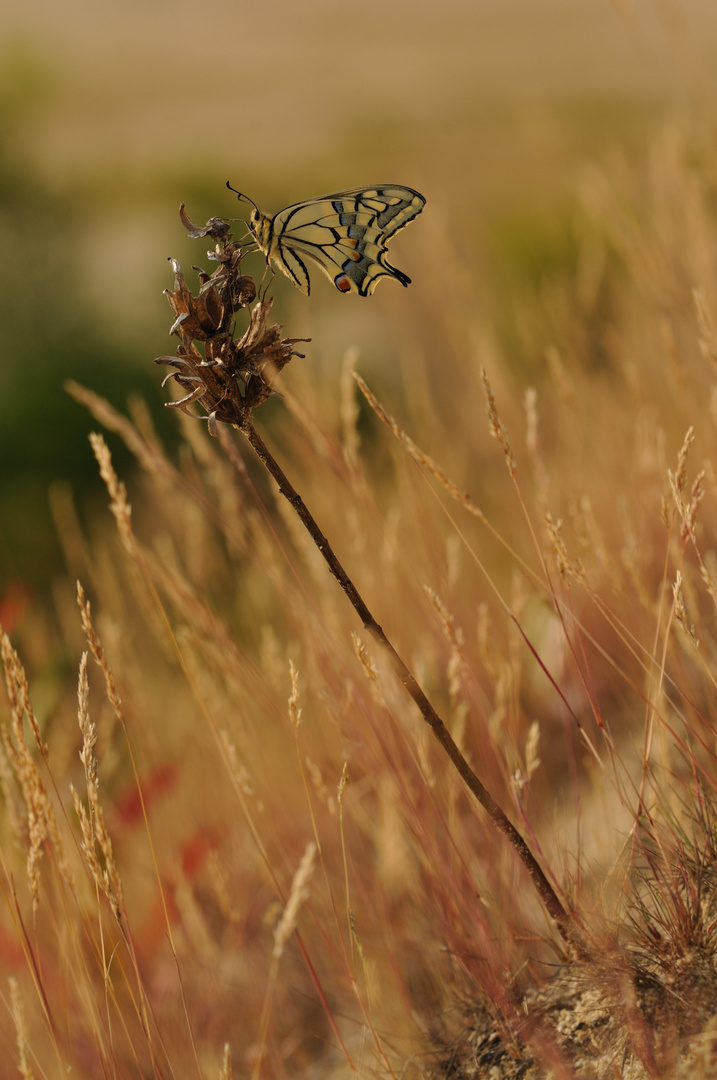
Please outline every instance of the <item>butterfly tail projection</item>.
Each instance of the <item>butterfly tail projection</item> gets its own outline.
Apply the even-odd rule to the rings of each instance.
[[[383,250],[365,247],[357,260],[352,255],[341,265],[340,273],[333,277],[333,281],[337,289],[342,292],[356,291],[363,296],[371,295],[379,279],[384,276],[392,277],[398,281],[406,288],[412,279],[404,272],[393,266],[387,261]]]

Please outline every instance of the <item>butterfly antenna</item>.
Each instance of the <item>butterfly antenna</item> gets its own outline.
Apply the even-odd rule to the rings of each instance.
[[[230,190],[236,194],[239,200],[245,201],[252,205],[254,208],[258,210],[257,205],[248,197],[236,189],[233,188],[229,181],[227,181],[226,186]]]

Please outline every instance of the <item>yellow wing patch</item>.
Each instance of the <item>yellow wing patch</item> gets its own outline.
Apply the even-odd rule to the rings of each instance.
[[[369,296],[382,276],[393,277],[406,287],[411,279],[389,263],[386,257],[387,243],[394,235],[421,212],[426,199],[414,189],[396,185],[378,185],[330,194],[292,205],[270,218],[255,207],[248,223],[253,236],[269,262],[274,263],[306,296],[311,292],[307,260],[312,260],[320,266],[341,293],[355,292],[362,296]]]

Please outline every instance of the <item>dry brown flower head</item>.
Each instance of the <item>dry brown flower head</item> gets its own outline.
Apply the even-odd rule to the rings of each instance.
[[[249,308],[258,293],[253,279],[241,273],[242,246],[232,240],[228,222],[213,217],[203,226],[198,226],[188,217],[182,203],[180,217],[191,238],[212,237],[216,246],[207,256],[220,265],[212,275],[197,267],[200,285],[198,294],[194,296],[186,283],[179,262],[170,258],[175,277],[173,290],[164,290],[176,319],[169,331],[180,339],[177,355],[158,357],[155,362],[175,368],[164,380],[174,379],[188,392],[180,399],[167,404],[195,417],[189,406],[196,402],[207,412],[210,433],[215,434],[218,421],[241,427],[253,409],[275,393],[274,378],[294,356],[303,356],[292,348],[301,339],[281,338],[282,325],[268,323],[273,300],[260,298],[251,309],[247,328],[239,338],[235,337],[237,312]]]

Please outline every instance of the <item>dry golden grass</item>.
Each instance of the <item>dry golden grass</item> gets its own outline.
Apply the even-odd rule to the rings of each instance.
[[[668,1077],[717,1075],[710,1042],[717,1008],[715,801],[717,529],[717,292],[715,155],[710,125],[676,119],[666,124],[643,163],[617,159],[584,175],[575,194],[570,251],[500,293],[492,315],[445,231],[414,225],[422,269],[401,307],[390,373],[359,357],[359,381],[329,355],[317,324],[308,362],[294,360],[280,377],[284,400],[260,408],[254,418],[393,644],[423,687],[463,755],[527,841],[587,947],[584,959],[572,960],[513,849],[478,808],[290,508],[235,434],[177,415],[185,439],[176,460],[168,459],[141,404],[127,420],[90,392],[72,389],[103,427],[122,436],[143,470],[132,508],[102,436],[92,440],[116,525],[84,536],[65,493],[53,504],[71,576],[57,588],[58,647],[77,676],[62,685],[32,623],[2,644],[9,703],[2,706],[2,914],[0,952],[11,977],[2,1024],[5,1057],[25,1078],[71,1071],[78,1076],[384,1075]],[[51,679],[58,704],[38,710]]]

